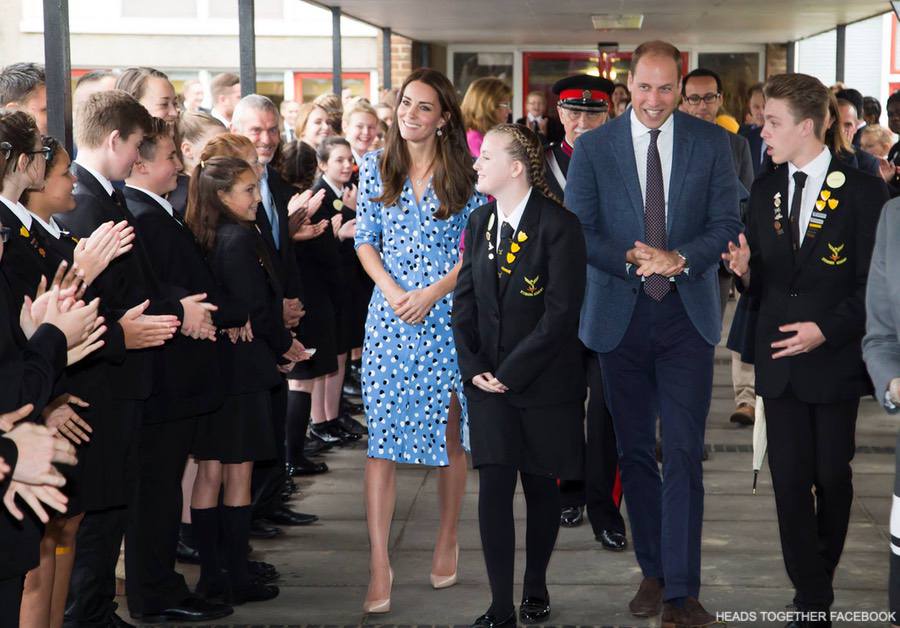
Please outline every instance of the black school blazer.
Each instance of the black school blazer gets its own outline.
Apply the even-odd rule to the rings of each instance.
[[[465,250],[454,296],[452,324],[462,378],[467,384],[467,396],[488,395],[470,384],[474,376],[489,370],[510,390],[506,394],[511,404],[520,406],[549,405],[582,399],[585,394],[582,351],[578,336],[578,322],[585,289],[586,273],[585,241],[577,217],[533,188],[518,228],[513,236],[512,257],[506,259],[498,277],[495,246],[499,222],[495,201],[481,207],[471,214],[464,236]]]

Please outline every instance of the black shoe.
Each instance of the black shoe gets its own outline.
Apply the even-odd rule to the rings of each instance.
[[[189,564],[200,564],[200,559],[198,550],[188,545],[183,539],[179,538],[176,547],[176,560],[179,562]]]
[[[350,401],[343,397],[342,396],[340,404],[340,412],[349,414],[354,415],[362,414],[364,410],[363,404],[359,403],[355,403]]]
[[[336,446],[341,444],[341,439],[332,433],[329,429],[328,421],[323,423],[311,424],[309,430],[309,434],[307,438],[307,443],[311,439],[318,439],[330,446]]]
[[[511,627],[516,627],[516,615],[514,611],[507,618],[503,619],[497,617],[489,613],[486,613],[476,619],[470,628],[488,628]]]
[[[345,431],[351,434],[359,435],[360,437],[369,435],[367,427],[363,425],[349,415],[345,413],[335,419],[338,425]]]
[[[248,573],[252,581],[265,584],[272,582],[280,578],[280,573],[271,564],[259,561],[248,561],[247,567]]]
[[[549,617],[551,610],[549,600],[545,600],[537,597],[526,597],[521,603],[519,611],[519,619],[523,624],[540,623]]]
[[[293,526],[298,526],[309,525],[319,520],[316,515],[296,512],[291,510],[284,505],[265,517],[267,520],[278,525]]]
[[[269,539],[284,533],[280,528],[273,526],[268,526],[260,520],[256,519],[251,522],[250,533],[250,538]]]
[[[357,433],[352,433],[343,428],[338,419],[336,418],[331,420],[326,421],[320,428],[326,430],[330,434],[340,439],[339,447],[349,443],[357,441],[361,439],[361,435]]]
[[[346,380],[342,388],[343,395],[354,397],[361,397],[361,388],[358,382],[355,382],[351,380]]]
[[[155,613],[131,613],[132,618],[145,623],[172,622],[194,622],[214,620],[233,614],[233,608],[227,605],[208,601],[200,597],[192,596],[173,606]]]
[[[560,521],[560,525],[564,527],[576,527],[582,525],[584,518],[584,509],[580,506],[572,506],[570,507],[563,507],[561,511]]]
[[[277,586],[265,584],[251,584],[239,588],[235,588],[230,591],[226,597],[226,601],[232,604],[239,605],[248,602],[265,601],[273,599],[279,595],[279,589]]]
[[[304,456],[315,456],[327,452],[332,449],[333,445],[327,442],[310,432],[307,437],[304,446]]]
[[[291,475],[295,477],[302,476],[316,475],[328,472],[328,467],[325,463],[312,461],[304,456],[298,460],[296,464],[291,465]]]
[[[595,536],[595,539],[600,542],[604,549],[611,551],[620,552],[625,550],[627,546],[627,542],[626,535],[609,529],[603,529],[601,533]]]

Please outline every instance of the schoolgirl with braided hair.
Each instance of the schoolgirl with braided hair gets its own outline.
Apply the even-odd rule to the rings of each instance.
[[[545,574],[560,525],[560,496],[556,480],[580,477],[583,459],[583,413],[586,390],[578,327],[586,274],[585,244],[579,221],[551,194],[544,179],[544,157],[539,138],[526,126],[501,124],[487,132],[475,165],[478,191],[496,199],[472,212],[464,235],[465,247],[452,313],[452,325],[469,412],[472,462],[479,472],[479,526],[492,596],[491,606],[472,626],[516,626],[513,592],[515,536],[513,500],[517,479],[521,477],[527,504],[526,562],[519,618],[524,623],[545,623],[551,612]]]

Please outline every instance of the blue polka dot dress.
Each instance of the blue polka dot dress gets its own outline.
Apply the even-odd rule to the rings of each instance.
[[[367,456],[407,463],[441,466],[449,465],[446,443],[446,426],[451,394],[457,392],[463,405],[462,438],[467,443],[466,415],[454,341],[451,327],[452,293],[437,301],[422,324],[408,325],[396,316],[377,285],[369,303],[362,359],[361,381],[369,435]],[[433,217],[439,202],[430,184],[424,193],[421,202],[417,204],[411,183],[408,179],[396,205],[387,206],[372,200],[382,194],[382,182],[379,170],[380,150],[366,154],[360,171],[355,247],[368,243],[380,252],[385,269],[403,290],[422,289],[446,276],[460,260],[460,238],[471,211],[486,202],[485,196],[474,193],[464,210],[444,220]]]

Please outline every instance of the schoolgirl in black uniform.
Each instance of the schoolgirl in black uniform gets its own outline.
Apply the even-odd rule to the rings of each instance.
[[[473,627],[516,626],[513,596],[515,537],[513,502],[517,476],[521,476],[528,508],[525,576],[519,616],[523,623],[543,623],[551,612],[545,574],[559,529],[560,496],[556,480],[579,477],[583,460],[583,416],[586,391],[581,350],[577,333],[586,275],[585,243],[578,220],[549,192],[544,177],[543,149],[537,136],[525,126],[504,124],[493,128],[485,137],[476,165],[478,190],[497,199],[473,212],[464,235],[465,251],[455,293],[452,324],[469,411],[472,463],[479,471],[479,525],[492,596],[491,608],[476,620]]]

